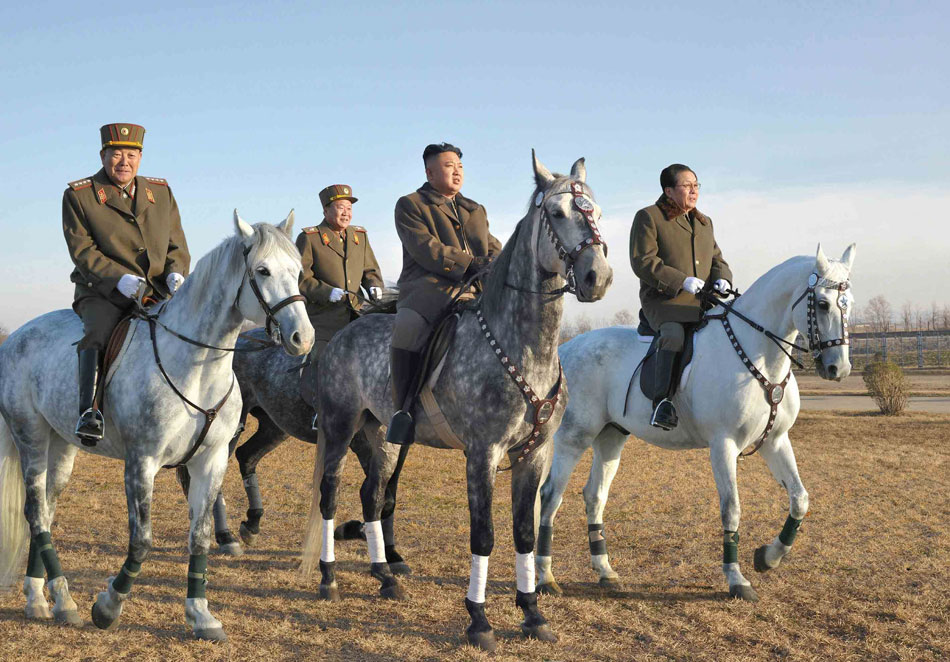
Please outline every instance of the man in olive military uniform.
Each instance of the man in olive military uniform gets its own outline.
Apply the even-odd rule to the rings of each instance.
[[[663,193],[654,205],[638,211],[633,222],[630,241],[630,258],[633,270],[641,282],[640,295],[641,309],[651,328],[660,335],[655,363],[655,380],[654,411],[650,424],[668,430],[676,428],[677,414],[669,398],[676,385],[672,383],[672,375],[677,355],[683,348],[685,336],[684,323],[698,322],[702,315],[698,294],[707,281],[712,281],[714,290],[721,292],[731,289],[732,274],[715,240],[711,219],[696,209],[700,186],[693,171],[683,164],[673,164],[661,170],[660,181]]]
[[[320,191],[319,197],[324,209],[324,220],[320,225],[304,228],[295,241],[301,253],[303,270],[300,281],[300,290],[307,300],[306,308],[315,332],[315,343],[310,357],[318,360],[334,334],[356,318],[359,305],[357,292],[361,286],[374,301],[382,294],[383,282],[378,264],[364,228],[351,224],[353,214],[352,205],[357,201],[348,185],[331,185]]]
[[[75,266],[70,279],[76,284],[73,307],[83,322],[84,335],[78,344],[80,400],[80,418],[75,432],[84,445],[93,446],[103,436],[104,422],[101,414],[95,407],[95,386],[102,353],[117,322],[128,313],[141,286],[147,296],[163,298],[177,290],[189,270],[190,258],[175,199],[165,179],[137,176],[142,151],[145,128],[134,124],[116,123],[100,127],[102,169],[90,177],[70,183],[64,193],[62,215],[63,229],[70,256]]]
[[[437,320],[467,279],[485,267],[501,250],[501,244],[490,232],[485,207],[459,194],[464,180],[461,149],[446,143],[428,145],[423,153],[427,182],[415,192],[400,198],[395,207],[395,225],[403,247],[403,268],[398,281],[399,295],[392,343],[391,366],[395,413],[388,428],[387,441],[399,444],[412,443],[414,427],[411,414],[403,409],[421,362],[421,353]],[[471,288],[462,298],[473,296]]]

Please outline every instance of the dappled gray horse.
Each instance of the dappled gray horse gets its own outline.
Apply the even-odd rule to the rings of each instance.
[[[777,566],[789,551],[808,506],[808,495],[800,479],[788,432],[798,416],[800,401],[788,351],[798,334],[806,339],[813,355],[820,377],[838,381],[850,373],[848,319],[851,304],[850,273],[856,249],[851,245],[839,261],[827,259],[819,247],[817,257],[795,257],[771,269],[738,298],[709,312],[709,322],[694,335],[694,357],[683,373],[674,401],[681,420],[676,429],[669,432],[649,425],[652,405],[635,382],[648,347],[632,328],[612,327],[584,333],[561,346],[560,356],[572,396],[554,440],[554,457],[550,475],[542,488],[541,523],[536,560],[539,592],[561,593],[551,569],[553,521],[574,468],[585,450],[594,447],[590,476],[583,491],[587,512],[590,561],[604,586],[618,579],[608,560],[603,516],[609,489],[618,468],[621,452],[630,433],[657,447],[674,450],[708,448],[712,470],[719,495],[724,539],[722,568],[732,597],[755,601],[758,596],[739,569],[738,534],[740,511],[736,473],[738,457],[759,450],[776,480],[788,493],[789,513],[782,531],[771,543],[755,550],[754,568],[761,573]]]
[[[466,605],[472,621],[466,632],[470,643],[490,650],[496,647],[493,632],[484,612],[488,559],[495,542],[491,514],[492,490],[497,466],[507,455],[512,462],[512,504],[517,575],[517,605],[524,611],[523,633],[551,641],[555,637],[538,610],[533,581],[536,495],[551,452],[550,440],[567,403],[557,353],[565,282],[575,283],[578,300],[593,301],[602,298],[613,278],[595,222],[600,213],[585,182],[586,172],[582,158],[574,164],[570,176],[554,175],[534,159],[535,188],[527,215],[521,220],[484,281],[484,295],[461,315],[454,339],[432,391],[449,426],[465,446],[471,533],[472,566]],[[367,315],[337,333],[321,359],[317,407],[321,436],[314,478],[314,496],[304,551],[304,571],[321,566],[321,598],[337,599],[333,543],[333,522],[343,465],[350,439],[359,428],[367,429],[374,454],[361,494],[372,575],[379,580],[383,597],[401,597],[402,589],[386,564],[381,523],[385,489],[397,463],[401,447],[384,441],[374,432],[393,415],[388,352],[394,320],[388,315]],[[413,412],[416,442],[439,448],[449,448],[418,403]]]
[[[313,407],[302,399],[299,387],[301,360],[268,344],[265,329],[256,329],[239,337],[234,362],[234,371],[243,396],[243,409],[237,435],[232,442],[248,501],[246,519],[241,522],[239,533],[244,545],[253,545],[259,533],[264,507],[257,471],[258,462],[291,437],[316,445],[319,434],[312,429]],[[393,515],[399,466],[388,486],[382,518],[386,558],[394,574],[409,574],[409,568],[396,549],[393,528]],[[215,539],[223,552],[236,556],[242,553],[241,544],[228,528],[226,506],[223,496],[219,494],[214,507]],[[362,429],[353,438],[351,445],[366,472],[373,451]],[[249,413],[257,419],[258,426],[254,434],[238,447],[238,441]],[[360,522],[353,522],[354,526],[347,526],[354,535],[361,535]],[[408,447],[401,454],[400,467]]]
[[[301,256],[290,239],[293,213],[278,228],[265,224],[250,226],[234,214],[235,234],[199,261],[174,298],[163,304],[155,320],[133,319],[128,339],[105,386],[104,399],[109,411],[103,439],[94,447],[82,447],[73,432],[78,393],[73,344],[82,336],[82,323],[72,311],[60,310],[37,318],[10,335],[0,350],[0,581],[11,584],[29,533],[30,544],[24,588],[27,617],[82,623],[49,535],[57,498],[69,479],[77,449],[124,461],[129,523],[129,553],[120,571],[99,594],[92,610],[93,622],[102,629],[114,627],[152,545],[150,514],[154,477],[160,468],[185,463],[192,478],[187,498],[191,520],[185,620],[199,639],[225,640],[222,624],[210,613],[205,592],[206,558],[211,536],[211,509],[225,473],[228,445],[241,413],[241,395],[234,382],[230,350],[245,320],[268,324],[288,354],[303,355],[311,348],[314,336],[298,288]],[[44,568],[54,605],[51,614],[43,592]]]

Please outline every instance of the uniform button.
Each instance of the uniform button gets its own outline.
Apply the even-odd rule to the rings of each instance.
[[[127,222],[132,223],[133,223],[136,221],[132,218],[126,218]]]
[[[92,283],[91,282],[87,282],[87,286],[90,287],[92,287]]]
[[[695,262],[696,265],[699,265],[699,261],[697,259]]]
[[[134,250],[136,250],[136,252],[141,253],[145,251],[145,248],[143,247],[138,247]]]

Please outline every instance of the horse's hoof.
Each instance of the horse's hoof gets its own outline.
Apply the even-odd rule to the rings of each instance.
[[[779,564],[769,566],[766,560],[766,554],[767,546],[763,545],[756,549],[754,553],[754,563],[753,563],[755,571],[763,573],[772,569]]]
[[[223,629],[219,627],[214,627],[212,628],[203,628],[194,630],[194,635],[196,639],[205,641],[220,642],[227,642],[228,638]]]
[[[563,591],[556,581],[553,581],[536,586],[536,592],[540,594],[559,596],[563,596]]]
[[[234,557],[238,557],[243,555],[244,551],[240,543],[236,541],[232,542],[219,545],[219,549],[223,554]]]
[[[53,617],[48,605],[29,605],[25,607],[25,616],[29,619],[38,619],[47,620]]]
[[[750,585],[746,585],[738,585],[730,586],[729,591],[729,597],[751,602],[758,602],[759,599],[754,589]]]
[[[600,577],[598,583],[600,588],[607,590],[618,590],[622,588],[622,584],[617,577]]]
[[[402,586],[396,582],[385,586],[381,586],[379,592],[381,597],[386,599],[401,600],[406,599],[406,593]]]
[[[522,632],[524,636],[531,639],[535,639],[546,642],[556,642],[558,639],[557,635],[553,632],[549,624],[545,623],[535,626],[529,626],[522,624]]]
[[[83,621],[77,610],[73,609],[74,610],[66,610],[58,612],[54,612],[53,614],[55,622],[66,625],[75,626],[82,626]]]
[[[365,534],[363,530],[363,523],[358,520],[350,520],[338,526],[334,530],[334,540],[365,540]]]
[[[92,619],[93,623],[98,629],[105,630],[110,630],[116,627],[119,621],[119,617],[112,617],[108,615],[100,608],[98,600],[92,605]]]
[[[393,575],[404,575],[406,576],[411,575],[411,569],[409,565],[403,561],[399,561],[397,562],[393,562],[388,564],[391,571]]]
[[[257,539],[259,534],[251,531],[244,522],[242,522],[239,529],[239,533],[241,540],[245,546],[250,547],[254,545]]]
[[[336,584],[334,583],[329,585],[321,584],[319,588],[319,599],[321,600],[333,602],[339,602],[341,599],[340,593]]]
[[[497,642],[495,638],[494,631],[490,629],[486,631],[474,632],[467,628],[466,633],[467,642],[471,645],[487,652],[494,653],[497,647]]]

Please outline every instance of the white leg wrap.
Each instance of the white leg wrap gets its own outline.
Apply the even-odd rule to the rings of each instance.
[[[322,539],[322,547],[320,560],[326,563],[330,563],[335,562],[334,545],[334,519],[323,520]]]
[[[535,579],[534,552],[530,552],[525,554],[516,553],[516,568],[517,590],[522,593],[532,593],[535,589]]]
[[[385,548],[381,520],[376,521],[366,522],[364,526],[364,531],[368,545],[371,563],[386,563],[385,552]]]
[[[487,581],[489,556],[481,556],[473,554],[472,558],[469,589],[466,597],[472,602],[484,604],[485,600],[485,596]]]

